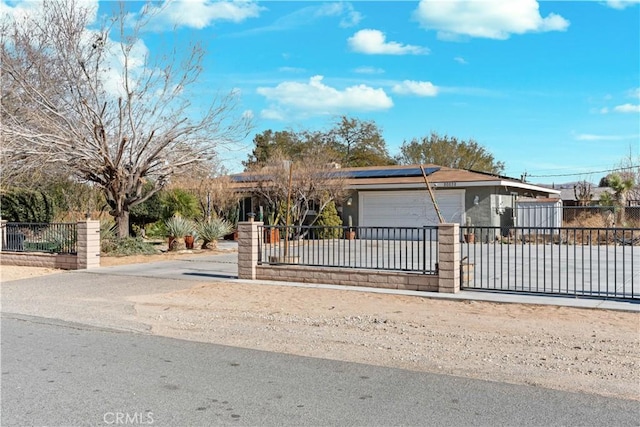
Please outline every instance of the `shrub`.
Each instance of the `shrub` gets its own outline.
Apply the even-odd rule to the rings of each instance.
[[[2,218],[11,222],[40,223],[48,223],[53,220],[55,213],[55,204],[44,192],[40,192],[27,190],[16,190],[4,193],[0,197],[0,202]]]
[[[213,218],[209,220],[196,223],[196,230],[199,237],[203,240],[202,249],[214,249],[215,247],[216,241],[233,230],[233,225],[228,221],[218,218]]]
[[[194,223],[190,220],[178,215],[176,215],[165,221],[165,226],[167,233],[168,237],[181,238],[185,236],[190,235],[195,229]]]
[[[126,237],[124,238],[116,238],[112,240],[105,241],[102,246],[102,251],[104,254],[117,256],[136,255],[144,255],[155,254],[159,251],[151,244],[146,242],[140,237]]]
[[[342,221],[338,213],[334,202],[329,202],[321,212],[317,221],[316,225],[323,228],[318,229],[316,234],[318,238],[323,239],[336,238],[340,238],[343,236]]]
[[[165,225],[169,239],[169,251],[183,250],[186,249],[185,236],[192,235],[195,231],[195,224],[190,220],[178,215],[174,215],[173,217],[165,221]]]
[[[145,234],[147,238],[164,238],[168,236],[168,233],[164,221],[159,221],[146,225],[144,229],[145,230]]]
[[[185,190],[177,188],[163,193],[161,199],[163,211],[163,218],[170,218],[173,216],[180,216],[193,219],[201,215],[201,211],[197,197]]]

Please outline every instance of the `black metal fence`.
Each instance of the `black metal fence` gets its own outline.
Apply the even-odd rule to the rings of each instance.
[[[259,264],[290,264],[312,266],[355,268],[415,272],[426,274],[435,274],[438,257],[437,237],[438,233],[437,227],[350,227],[298,226],[259,226],[260,241]]]
[[[461,254],[465,270],[462,279],[462,288],[491,290],[629,299],[640,299],[640,228],[516,227],[461,227]]]
[[[4,232],[4,240],[2,243],[2,250],[14,252],[41,252],[67,254],[73,254],[77,253],[77,228],[75,223],[7,223]]]

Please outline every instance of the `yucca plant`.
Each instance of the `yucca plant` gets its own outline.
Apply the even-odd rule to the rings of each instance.
[[[173,251],[186,249],[185,236],[189,235],[193,232],[195,227],[192,221],[181,216],[176,215],[165,221],[165,225],[169,239],[169,250]]]
[[[212,218],[208,220],[196,223],[196,229],[198,236],[202,241],[202,249],[216,249],[217,240],[229,233],[233,230],[233,226],[230,222],[220,218]]]

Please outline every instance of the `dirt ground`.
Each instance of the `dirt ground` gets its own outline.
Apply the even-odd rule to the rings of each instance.
[[[308,356],[356,362],[520,384],[528,384],[563,390],[586,392],[629,399],[640,400],[640,313],[548,306],[455,301],[317,288],[231,283],[189,283],[182,290],[168,293],[129,296],[126,300],[133,305],[137,321],[150,325],[151,333],[171,337]],[[2,266],[1,281],[13,280],[21,275],[52,274],[55,270]],[[102,258],[103,265],[110,265],[158,260],[159,255],[147,257]]]

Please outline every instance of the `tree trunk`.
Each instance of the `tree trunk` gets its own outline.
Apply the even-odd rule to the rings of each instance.
[[[129,237],[129,212],[124,210],[119,212],[115,218],[117,224],[118,236],[120,238]]]
[[[625,196],[621,196],[619,199],[619,205],[617,213],[616,226],[617,227],[624,227],[625,219],[625,210],[627,202]]]

